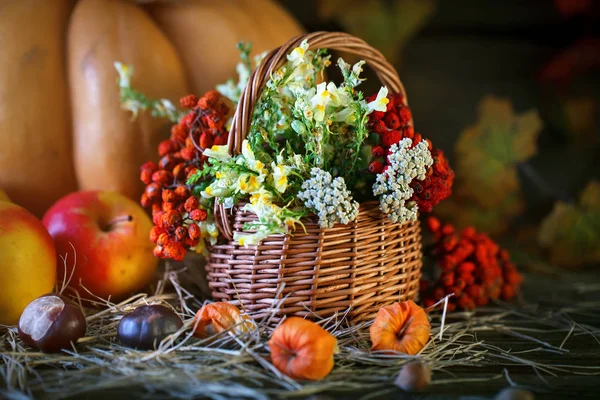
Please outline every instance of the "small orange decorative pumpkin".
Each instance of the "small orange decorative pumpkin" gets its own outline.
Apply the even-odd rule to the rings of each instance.
[[[380,309],[370,329],[370,336],[372,343],[372,350],[387,350],[405,353],[411,355],[416,355],[425,345],[429,338],[431,326],[424,310],[411,300],[400,303],[395,303],[391,305]]]
[[[195,332],[194,335],[201,338],[207,338],[232,328],[235,327],[235,331],[239,333],[244,332],[248,332],[252,328],[252,323],[246,315],[242,315],[237,307],[227,302],[218,302],[204,305],[197,313],[194,319],[194,323],[193,328]]]
[[[276,368],[287,376],[295,379],[320,380],[330,373],[334,365],[334,354],[337,350],[337,339],[331,334],[315,323],[298,317],[290,317],[274,330],[269,343],[272,361]]]

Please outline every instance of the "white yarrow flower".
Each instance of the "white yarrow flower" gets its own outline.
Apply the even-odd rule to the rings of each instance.
[[[423,180],[426,176],[427,170],[434,163],[426,141],[422,141],[413,148],[411,139],[406,138],[391,146],[388,158],[388,168],[377,176],[377,180],[373,186],[373,192],[375,196],[380,196],[380,209],[387,214],[392,222],[402,223],[417,220],[418,208],[416,202],[410,200],[414,192],[410,185],[413,179]]]
[[[347,224],[357,218],[359,203],[353,200],[350,192],[347,188],[344,179],[340,177],[334,179],[330,173],[319,168],[312,168],[311,173],[311,178],[305,181],[302,186],[302,190],[298,194],[298,198],[304,201],[305,206],[310,209],[313,209],[319,218],[319,225],[323,228],[331,228],[336,223]]]

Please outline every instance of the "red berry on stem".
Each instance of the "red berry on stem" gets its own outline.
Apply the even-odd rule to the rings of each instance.
[[[199,226],[197,224],[193,223],[188,227],[188,233],[190,238],[194,240],[200,238],[201,236],[201,230]]]
[[[190,217],[195,221],[201,222],[202,221],[206,220],[207,214],[205,210],[200,209],[196,209],[190,212]]]
[[[400,141],[402,137],[401,132],[397,130],[392,130],[394,131],[390,131],[382,133],[381,137],[383,146],[388,147],[399,142]]]
[[[373,161],[369,166],[368,168],[371,173],[375,173],[376,174],[381,173],[383,169],[383,165],[381,162],[377,161]]]
[[[195,197],[194,196],[190,196],[185,202],[184,206],[186,211],[189,213],[198,208],[199,204],[199,200]]]
[[[197,96],[196,96],[192,94],[185,96],[180,99],[180,103],[181,107],[190,109],[195,107],[197,104],[198,100]]]
[[[383,157],[385,153],[385,152],[382,146],[374,146],[372,150],[372,156],[375,157]]]

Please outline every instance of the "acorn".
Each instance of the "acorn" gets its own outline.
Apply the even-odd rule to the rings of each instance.
[[[498,393],[494,398],[496,400],[533,400],[536,398],[532,392],[525,390],[511,387],[507,387]]]
[[[408,363],[403,366],[395,381],[395,385],[408,392],[413,392],[422,391],[427,388],[431,381],[431,371],[428,366],[420,361],[416,360]]]
[[[60,295],[48,294],[33,300],[24,310],[19,320],[18,331],[23,343],[47,353],[54,353],[59,352],[63,349],[71,349],[73,344],[80,338],[84,336],[86,331],[86,320],[80,308],[64,300]]]
[[[119,323],[118,328],[118,338],[125,346],[137,349],[146,350],[155,349],[162,340],[168,336],[178,331],[183,325],[181,320],[172,309],[159,305],[145,305],[137,308],[132,312],[124,316]]]

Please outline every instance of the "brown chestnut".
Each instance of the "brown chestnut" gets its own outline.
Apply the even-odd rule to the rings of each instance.
[[[402,389],[408,392],[422,391],[427,388],[431,381],[431,370],[427,365],[417,360],[406,363],[403,367],[402,367],[398,376],[395,381],[395,384]]]
[[[493,400],[534,400],[535,398],[534,394],[529,391],[517,388],[512,387],[508,387],[499,392]]]
[[[124,316],[119,323],[118,328],[118,338],[125,346],[133,348],[146,350],[155,348],[163,339],[179,330],[183,325],[181,319],[176,315],[174,311],[167,307],[159,305],[151,305],[147,306],[141,306],[137,308],[132,312]]]
[[[67,302],[58,295],[50,294],[39,297],[34,300],[26,307],[21,316],[19,321],[18,328],[19,334],[23,342],[28,345],[47,353],[52,353],[59,352],[63,349],[71,349],[71,343],[75,343],[78,339],[84,336],[86,331],[86,321],[81,309]]]

